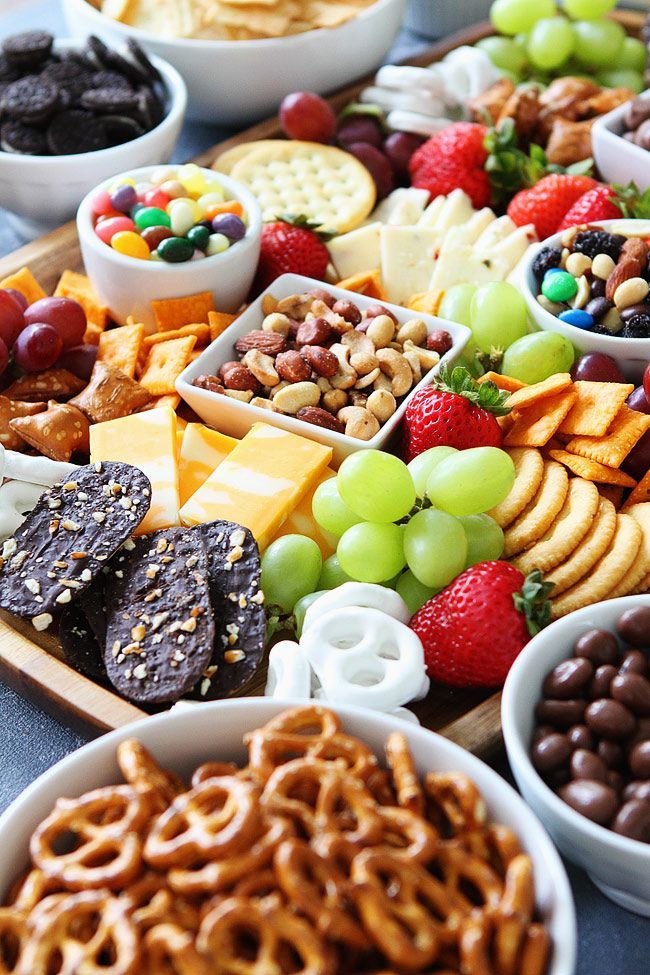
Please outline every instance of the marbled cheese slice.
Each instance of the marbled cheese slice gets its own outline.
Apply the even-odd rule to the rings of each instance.
[[[194,494],[238,443],[236,439],[220,433],[200,423],[189,423],[184,432],[181,444],[179,463],[179,485],[181,507]]]
[[[319,526],[312,513],[312,501],[314,492],[321,483],[337,475],[329,466],[310,490],[290,513],[275,537],[279,537],[289,534],[302,534],[314,540],[318,545],[325,560],[336,551],[337,543],[337,538]]]

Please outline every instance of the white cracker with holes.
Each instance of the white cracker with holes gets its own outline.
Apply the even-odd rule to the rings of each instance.
[[[246,154],[232,169],[231,176],[248,186],[260,203],[265,221],[270,221],[284,214],[304,215],[324,228],[341,233],[354,229],[366,218],[373,208],[376,196],[375,185],[368,171],[355,157],[337,148],[316,143],[277,140]]]

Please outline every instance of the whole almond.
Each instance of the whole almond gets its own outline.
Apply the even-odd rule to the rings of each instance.
[[[627,258],[632,258],[637,260],[643,265],[647,259],[648,251],[647,243],[639,237],[633,237],[626,240],[622,247],[619,260]]]
[[[275,369],[280,377],[290,383],[295,383],[309,380],[311,376],[311,368],[299,352],[294,350],[289,350],[279,354],[276,358],[275,363]]]
[[[339,299],[332,307],[332,311],[340,316],[354,326],[358,325],[361,321],[361,313],[357,306],[349,299]]]
[[[226,388],[231,390],[250,391],[257,394],[262,388],[260,383],[249,369],[242,364],[237,364],[228,370],[224,376],[223,381]]]
[[[331,337],[331,325],[323,318],[317,318],[309,321],[301,323],[296,334],[296,342],[300,345],[316,345],[321,346]]]
[[[242,364],[237,360],[232,360],[224,363],[219,367],[218,374],[221,379],[222,379],[230,369],[235,368]]]
[[[301,350],[301,355],[318,375],[324,377],[328,378],[336,374],[338,367],[338,361],[336,357],[330,350],[320,346],[306,345]]]
[[[307,406],[298,411],[296,415],[297,418],[316,426],[331,430],[336,432],[343,433],[345,429],[345,424],[326,410],[316,406]]]
[[[606,281],[605,296],[609,301],[613,300],[613,296],[620,284],[632,278],[640,277],[642,273],[642,267],[641,263],[638,259],[626,257],[619,261]]]
[[[224,387],[220,381],[216,376],[208,375],[201,375],[194,380],[192,384],[193,386],[217,393],[223,393]]]
[[[286,338],[281,334],[274,332],[259,330],[254,330],[236,340],[235,349],[239,354],[244,354],[250,350],[256,349],[265,354],[274,356],[285,350],[287,346]]]

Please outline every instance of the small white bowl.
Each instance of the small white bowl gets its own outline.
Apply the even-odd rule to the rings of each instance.
[[[506,748],[513,773],[524,799],[539,817],[560,850],[566,857],[586,870],[592,880],[605,896],[626,909],[650,917],[650,845],[627,838],[593,822],[575,811],[547,786],[534,768],[529,756],[530,741],[535,724],[534,709],[541,696],[541,688],[545,677],[558,663],[571,657],[575,640],[588,629],[596,627],[614,631],[616,622],[625,610],[639,605],[650,606],[650,595],[636,595],[604,601],[574,612],[548,626],[532,639],[517,658],[508,675],[502,696],[501,717]]]
[[[175,264],[137,259],[120,254],[100,239],[94,231],[92,216],[92,200],[97,190],[106,189],[128,176],[143,182],[160,166],[149,166],[124,172],[95,185],[83,200],[77,214],[77,227],[84,266],[101,298],[108,305],[112,319],[123,325],[130,314],[150,330],[155,332],[155,322],[151,306],[151,300],[181,297],[207,291],[213,292],[215,306],[219,311],[235,312],[246,298],[256,271],[261,241],[262,215],[258,202],[246,187],[231,178],[207,169],[201,171],[220,184],[231,198],[242,203],[248,220],[246,236],[223,252],[200,260]]]
[[[180,375],[176,384],[177,391],[202,419],[221,432],[239,438],[243,437],[255,422],[266,422],[333,448],[335,467],[347,456],[358,449],[383,448],[402,420],[407,404],[417,389],[430,384],[442,365],[454,362],[469,340],[470,330],[464,326],[432,316],[416,313],[386,302],[379,302],[394,314],[401,324],[415,317],[422,318],[429,332],[442,328],[449,332],[453,341],[452,347],[441,359],[404,398],[396,411],[371,440],[365,441],[307,423],[294,417],[259,407],[192,385],[193,380],[202,374],[216,375],[222,364],[237,357],[233,347],[237,339],[251,331],[260,328],[263,319],[262,304],[265,295],[270,294],[279,299],[295,294],[306,292],[315,287],[325,288],[339,299],[350,299],[363,311],[378,300],[325,284],[321,281],[299,275],[285,274],[277,279],[193,362]]]
[[[282,702],[261,698],[243,698],[200,705],[147,718],[99,738],[64,759],[40,777],[0,816],[0,899],[26,865],[29,838],[38,823],[49,813],[58,797],[79,795],[89,790],[120,781],[115,755],[118,742],[136,736],[161,764],[187,777],[201,762],[220,760],[245,761],[243,735],[262,725],[290,705],[304,702]],[[346,732],[361,738],[381,757],[387,736],[395,730],[407,736],[420,775],[430,770],[457,770],[471,777],[484,796],[490,818],[513,829],[533,861],[537,906],[553,940],[553,951],[547,975],[572,975],[576,967],[576,918],[570,887],[560,858],[540,824],[513,789],[482,761],[443,737],[389,715],[355,707],[336,708]]]
[[[589,352],[602,352],[614,358],[626,377],[635,382],[639,382],[650,359],[650,339],[634,339],[600,334],[565,323],[542,307],[537,300],[539,289],[532,267],[534,259],[543,247],[561,247],[560,239],[562,235],[558,233],[537,244],[530,247],[525,257],[520,277],[520,284],[530,315],[540,329],[557,332],[567,338],[581,354]],[[591,222],[589,226],[600,227],[614,233],[646,237],[650,236],[650,220],[621,219]],[[650,154],[648,154],[648,164],[650,167]]]
[[[72,218],[82,197],[99,182],[127,168],[167,162],[171,157],[180,133],[187,105],[187,91],[184,80],[175,68],[158,57],[153,57],[152,62],[162,75],[167,93],[166,115],[158,125],[140,137],[124,144],[93,152],[58,156],[34,156],[0,151],[0,207],[5,208],[22,236],[32,239]],[[54,50],[82,49],[82,42],[74,40],[56,40]]]
[[[399,31],[407,0],[379,0],[342,25],[332,29],[322,29],[280,38],[241,41],[180,39],[164,37],[122,24],[104,15],[85,0],[64,0],[63,4],[67,28],[75,35],[96,34],[113,42],[133,36],[148,50],[166,59],[178,69],[185,79],[190,93],[190,117],[218,124],[240,125],[276,112],[281,99],[291,91],[307,89],[322,93],[336,90],[376,69]]]
[[[596,119],[592,129],[592,141],[593,155],[598,169],[605,181],[626,186],[632,180],[642,191],[650,187],[650,152],[623,138],[624,126],[624,118],[629,102],[617,107],[607,114]],[[636,96],[645,99],[650,99],[650,89]]]

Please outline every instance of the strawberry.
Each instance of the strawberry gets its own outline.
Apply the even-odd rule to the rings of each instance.
[[[503,404],[509,395],[499,390],[493,382],[477,383],[463,367],[457,367],[452,370],[442,369],[436,382],[415,394],[409,403],[404,416],[405,458],[407,462],[431,447],[444,445],[464,449],[480,446],[502,447],[502,433],[495,416],[507,414],[510,410]]]
[[[541,572],[535,570],[526,578],[518,568],[504,561],[488,561],[468,568],[449,585],[425,604],[411,619],[410,626],[423,643],[427,671],[430,677],[445,684],[460,687],[496,687],[502,685],[513,662],[530,638],[550,621],[550,604],[547,597],[553,585],[543,582]]]
[[[447,195],[455,189],[462,189],[470,198],[474,207],[480,209],[489,203],[491,196],[490,180],[484,168],[488,155],[484,140],[489,130],[484,125],[466,122],[457,122],[446,127],[431,138],[412,154],[409,165],[412,186],[427,189],[433,198],[439,195]]]
[[[521,226],[532,223],[541,241],[556,232],[565,214],[582,195],[597,187],[599,183],[587,176],[552,173],[539,180],[532,188],[520,190],[512,199],[507,209],[508,215],[516,225]]]
[[[595,221],[620,218],[622,214],[620,207],[616,204],[617,195],[610,185],[600,184],[584,193],[569,209],[558,226],[556,231],[561,231],[570,227]]]
[[[310,223],[303,217],[289,217],[263,226],[260,256],[254,288],[256,294],[268,287],[276,278],[285,273],[295,273],[322,280],[325,276],[329,260],[329,253],[321,237],[328,235],[315,233],[316,225]]]

